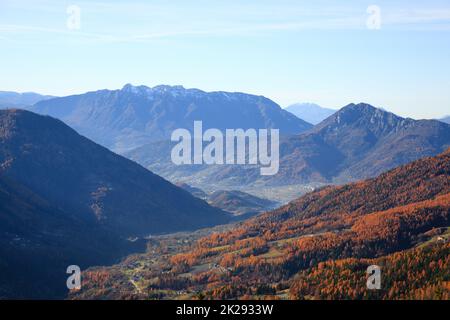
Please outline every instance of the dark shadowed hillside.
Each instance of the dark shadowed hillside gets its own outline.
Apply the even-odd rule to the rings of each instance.
[[[198,228],[225,222],[227,217],[221,212],[208,206],[205,202],[193,197],[187,192],[175,186],[131,161],[113,153],[81,136],[60,121],[28,112],[16,110],[0,112],[0,138],[2,143],[0,151],[1,174],[25,186],[51,203],[82,218],[115,230],[127,236]]]
[[[78,265],[83,269],[93,265],[113,263],[126,254],[136,250],[144,250],[144,244],[137,242],[133,243],[111,232],[83,220],[74,213],[66,212],[53,205],[24,186],[7,178],[2,174],[0,178],[0,272],[1,276],[0,287],[0,298],[62,298],[67,291],[65,283],[67,277],[66,268],[70,265]]]
[[[75,264],[83,268],[95,264],[112,263],[129,251],[142,247],[141,241],[131,242],[125,238],[172,231],[191,230],[227,222],[231,218],[226,213],[209,205],[131,161],[113,153],[81,136],[59,120],[21,110],[0,110],[0,250],[1,254],[0,271],[2,278],[0,285],[0,297],[11,298],[17,297],[38,298],[60,297],[65,291],[65,272],[68,265]]]

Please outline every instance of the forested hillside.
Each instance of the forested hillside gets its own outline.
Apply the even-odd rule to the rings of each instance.
[[[298,299],[333,298],[380,298],[399,299],[410,297],[443,299],[448,296],[449,271],[448,266],[448,248],[450,209],[450,150],[438,156],[422,159],[390,171],[376,178],[342,186],[324,188],[311,193],[281,208],[250,220],[226,231],[213,233],[198,239],[187,237],[181,240],[182,245],[174,245],[173,239],[156,239],[145,255],[131,257],[126,263],[109,268],[96,269],[85,274],[84,289],[70,297],[77,298],[95,298],[108,291],[108,298],[120,298],[124,296],[135,298],[197,298],[220,299],[251,298],[294,298]],[[363,286],[366,278],[364,271],[369,263],[379,263],[384,269],[386,280],[382,291],[370,292]],[[130,275],[133,285],[129,286]],[[162,253],[168,258],[160,258]],[[409,282],[403,280],[406,275]]]

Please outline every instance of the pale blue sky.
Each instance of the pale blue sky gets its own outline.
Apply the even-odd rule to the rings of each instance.
[[[265,95],[284,107],[291,103],[310,101],[329,107],[337,108],[349,103],[364,101],[402,115],[417,118],[440,117],[450,113],[450,1],[319,1],[255,0],[149,1],[40,1],[0,0],[0,90],[33,91],[46,94],[65,95],[104,88],[117,89],[128,83],[152,86],[160,84],[180,85],[211,91],[217,90],[236,91]],[[377,5],[381,11],[381,30],[371,30],[366,27],[368,5]],[[72,30],[66,27],[68,16],[66,10],[69,5],[76,5],[81,9],[80,29]]]

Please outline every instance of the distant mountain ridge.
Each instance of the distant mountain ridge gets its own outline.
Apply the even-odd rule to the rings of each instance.
[[[337,111],[333,109],[325,108],[313,103],[296,103],[288,106],[285,110],[290,112],[299,118],[304,120],[314,125],[319,123]]]
[[[37,93],[31,92],[20,93],[16,92],[6,91],[0,91],[0,109],[9,108],[21,108],[28,109],[32,105],[40,101],[47,100],[55,97],[48,95],[42,95]]]
[[[128,84],[119,90],[102,90],[48,100],[37,103],[32,109],[36,113],[50,115],[62,120],[85,136],[117,152],[124,152],[151,142],[162,140],[169,140],[173,130],[180,128],[192,129],[195,120],[202,120],[204,128],[216,128],[220,130],[239,128],[279,128],[281,134],[296,134],[310,129],[312,125],[294,116],[272,101],[262,96],[258,96],[242,93],[220,92],[205,92],[198,89],[186,89],[181,86],[166,86],[162,85],[151,88],[144,86],[135,86]]]

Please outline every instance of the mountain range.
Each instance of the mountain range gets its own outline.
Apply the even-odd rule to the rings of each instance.
[[[450,145],[450,126],[434,120],[416,120],[400,117],[367,104],[351,104],[341,109],[306,133],[295,137],[290,137],[281,147],[281,173],[277,178],[284,178],[288,180],[301,178],[309,181],[313,179],[328,181],[346,181],[375,176],[394,167],[404,164],[423,157],[435,155],[447,149]]]
[[[449,150],[435,157],[450,146],[450,125],[438,120],[416,120],[404,118],[364,103],[347,105],[314,126],[298,118],[267,98],[241,93],[211,92],[167,86],[148,87],[127,85],[119,90],[102,90],[63,98],[4,94],[7,110],[0,110],[0,270],[3,276],[0,285],[0,298],[61,298],[65,293],[66,266],[75,264],[84,269],[91,266],[116,263],[127,254],[141,250],[148,244],[152,249],[142,256],[136,255],[113,267],[117,287],[128,297],[141,297],[146,290],[158,291],[156,297],[175,297],[180,290],[197,292],[205,297],[222,299],[269,295],[300,297],[328,297],[330,293],[313,283],[306,289],[297,279],[309,279],[322,271],[317,263],[327,260],[356,259],[352,263],[364,266],[366,258],[395,261],[397,251],[414,249],[415,244],[434,243],[437,234],[446,239],[448,222]],[[171,132],[178,127],[192,130],[193,120],[202,120],[204,128],[278,128],[281,132],[279,173],[273,176],[261,176],[259,167],[254,165],[174,165],[170,158],[173,143],[169,141]],[[76,297],[115,296],[108,286],[112,269],[100,269],[100,275],[87,273],[88,286]],[[313,191],[287,205],[243,223],[223,225],[273,208],[277,204],[269,199],[275,189],[284,194],[300,189]],[[421,246],[417,254],[429,260],[446,252],[446,246],[423,252]],[[197,231],[202,237],[194,245],[197,233],[157,237],[166,233],[214,227],[208,231]],[[226,275],[231,272],[234,277],[223,277],[208,269],[211,264]],[[315,186],[327,184],[345,184],[315,190]],[[134,274],[145,280],[140,284],[129,276]],[[204,289],[205,278],[211,284],[213,291]],[[344,183],[377,176],[377,178],[350,184]],[[38,113],[11,108],[15,104]],[[442,286],[437,277],[433,285]],[[401,299],[403,292],[392,295]],[[406,253],[405,259],[414,254]]]
[[[10,275],[0,285],[0,296],[20,296],[24,290],[30,290],[30,285],[21,285],[28,281],[36,289],[29,297],[49,296],[49,292],[60,295],[65,286],[63,265],[76,264],[84,267],[93,263],[108,263],[120,257],[122,253],[135,245],[125,239],[146,236],[150,234],[196,229],[226,223],[232,219],[230,215],[219,209],[210,206],[204,201],[179,188],[137,164],[112,152],[80,135],[61,121],[47,116],[37,115],[27,110],[0,110],[0,209],[1,222],[0,247],[2,251],[0,266],[1,273]],[[31,281],[32,277],[39,275],[39,281]],[[12,291],[16,294],[7,294]]]
[[[181,86],[157,86],[152,88],[127,84],[121,90],[100,90],[83,94],[40,101],[32,107],[33,111],[59,118],[79,132],[98,143],[124,155],[172,182],[182,181],[208,191],[229,190],[244,186],[276,186],[306,184],[341,183],[373,176],[397,166],[422,157],[434,155],[444,150],[450,143],[449,125],[438,121],[403,118],[364,103],[348,105],[337,111],[324,110],[332,114],[314,127],[279,107],[276,103],[264,97],[240,93],[216,92],[206,92],[196,89],[186,89]],[[169,139],[172,131],[177,128],[192,129],[194,120],[202,120],[204,129],[213,127],[222,130],[229,128],[279,128],[282,134],[280,149],[280,169],[278,175],[262,177],[257,166],[227,165],[212,166],[202,165],[174,165],[170,158],[171,150],[174,145]],[[307,110],[318,110],[315,105],[296,105]],[[211,190],[210,186],[217,184],[217,188]]]
[[[311,128],[312,125],[294,116],[269,99],[262,96],[258,96],[241,93],[219,92],[206,92],[196,89],[186,89],[181,86],[158,86],[151,88],[144,86],[133,86],[128,84],[119,90],[103,90],[65,97],[51,99],[39,102],[33,106],[32,111],[41,114],[49,115],[61,120],[82,134],[96,142],[116,152],[124,152],[151,142],[162,140],[169,140],[174,129],[183,128],[193,131],[194,120],[203,120],[203,129],[214,128],[221,130],[229,128],[279,128],[281,134],[296,134]]]
[[[194,166],[184,165],[176,166],[171,163],[169,155],[173,142],[160,142],[146,145],[126,153],[126,156],[170,180],[181,180],[200,187],[211,185],[240,186],[273,186],[314,183],[340,183],[374,176],[392,168],[425,156],[438,154],[450,146],[450,125],[434,120],[416,120],[400,117],[364,103],[347,105],[311,129],[301,134],[283,137],[280,142],[280,168],[278,174],[264,177],[259,175],[259,168],[251,165],[224,165],[212,166],[200,165]]]
[[[298,104],[293,104],[289,106],[285,109],[293,114],[299,118],[304,120],[314,125],[319,123],[327,118],[337,111],[333,109],[325,108],[313,103],[296,103]]]

